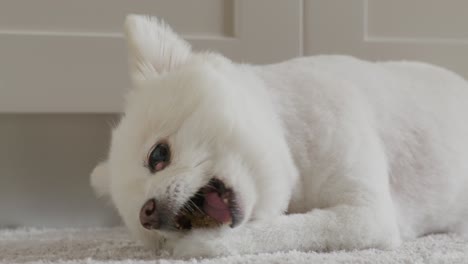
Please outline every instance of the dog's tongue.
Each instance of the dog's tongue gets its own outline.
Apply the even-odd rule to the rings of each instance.
[[[204,202],[203,207],[204,212],[211,217],[221,223],[225,223],[230,221],[231,220],[231,216],[229,208],[227,204],[223,202],[222,198],[221,198],[217,192],[207,192],[209,193],[205,193],[205,198]]]

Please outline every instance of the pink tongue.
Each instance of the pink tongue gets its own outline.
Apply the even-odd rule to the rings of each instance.
[[[221,223],[225,223],[229,221],[230,221],[231,216],[230,211],[227,204],[224,203],[220,197],[217,192],[210,192],[205,194],[205,199],[203,207],[204,212],[211,217]]]

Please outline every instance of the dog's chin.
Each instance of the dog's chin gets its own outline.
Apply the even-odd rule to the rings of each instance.
[[[206,185],[202,187],[190,198],[184,204],[175,215],[173,221],[173,226],[171,231],[185,232],[193,229],[210,228],[215,228],[223,226],[235,227],[241,223],[243,218],[243,214],[238,202],[238,197],[232,188],[228,188],[223,181],[217,178],[212,178]]]

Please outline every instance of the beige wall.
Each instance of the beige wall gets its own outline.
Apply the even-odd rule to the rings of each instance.
[[[112,225],[116,223],[118,219],[105,201],[97,201],[89,185],[89,174],[97,161],[104,159],[108,147],[111,124],[117,120],[117,115],[87,114],[9,114],[0,116],[0,226],[41,226],[52,227],[75,226],[97,226]]]

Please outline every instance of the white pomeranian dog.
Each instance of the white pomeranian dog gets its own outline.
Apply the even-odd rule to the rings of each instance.
[[[98,193],[109,196],[126,224],[133,234],[153,249],[166,250],[178,257],[212,256],[296,250],[311,251],[345,250],[369,248],[389,249],[398,246],[404,240],[435,232],[449,232],[468,233],[468,82],[448,70],[426,64],[413,62],[392,62],[372,63],[345,56],[322,56],[299,58],[276,64],[260,66],[234,63],[220,54],[208,52],[192,52],[189,44],[156,18],[132,15],[126,19],[126,35],[129,45],[131,70],[134,86],[127,96],[124,116],[113,132],[108,160],[98,165],[91,175],[91,183]]]

